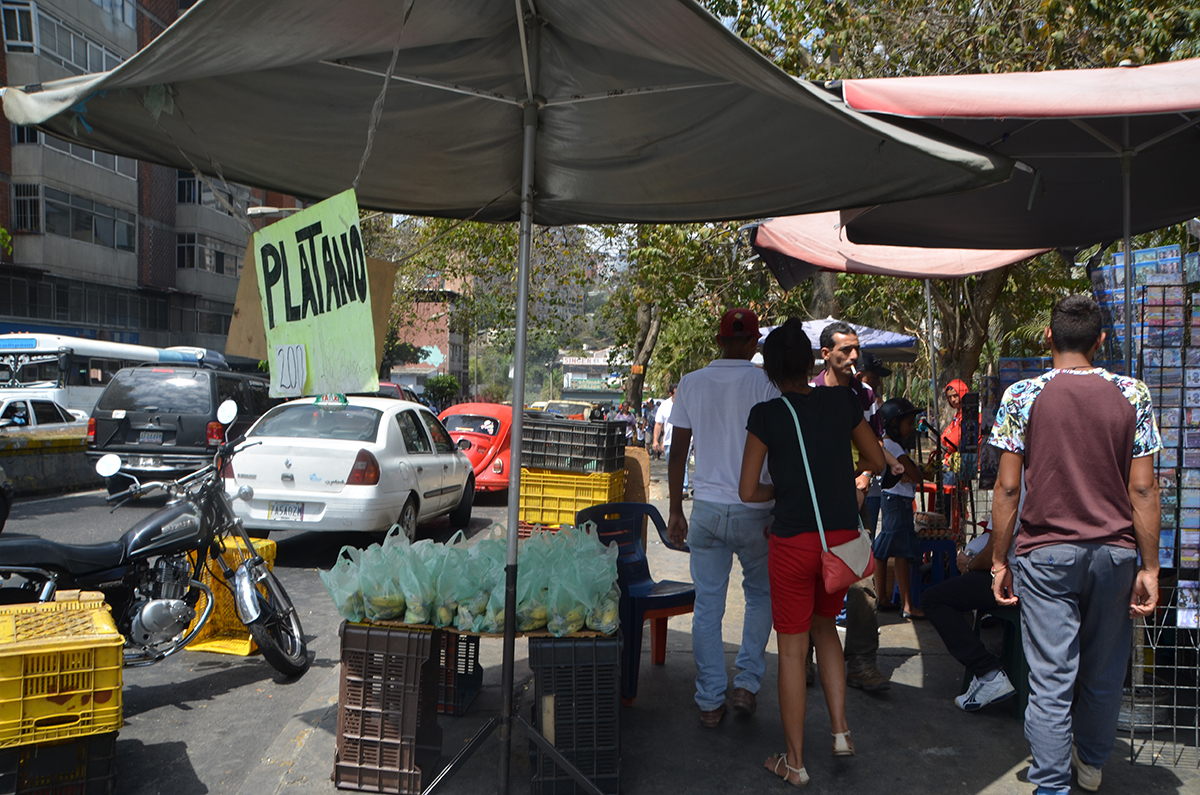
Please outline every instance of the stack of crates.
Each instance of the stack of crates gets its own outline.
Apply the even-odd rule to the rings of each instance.
[[[122,722],[123,642],[100,592],[62,592],[55,602],[0,606],[0,792],[4,795],[109,795],[115,792],[115,741]]]
[[[482,687],[483,669],[479,662],[480,637],[459,635],[451,632],[441,632],[439,653],[437,708],[439,713],[457,716],[463,715]]]
[[[529,663],[535,678],[534,727],[590,781],[606,795],[616,795],[620,789],[620,672],[621,640],[619,636],[592,638],[529,638]],[[532,795],[582,795],[583,789],[546,754],[531,742]]]
[[[623,500],[625,481],[624,459],[626,423],[564,420],[552,416],[540,417],[527,414],[524,419],[522,438],[522,461],[520,495],[520,520],[527,523],[554,526],[573,523],[576,512],[589,506]]]
[[[342,667],[338,707],[338,731],[333,781],[338,788],[384,793],[419,793],[432,779],[441,751],[442,732],[437,722],[438,672],[441,632],[430,629],[397,628],[344,622],[340,630]]]

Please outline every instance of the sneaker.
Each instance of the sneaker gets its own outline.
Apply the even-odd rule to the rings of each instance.
[[[1081,761],[1078,755],[1076,746],[1072,744],[1072,762],[1077,774],[1077,782],[1080,788],[1089,791],[1094,792],[1098,790],[1101,784],[1102,778],[1102,769],[1089,765]]]
[[[967,692],[955,698],[956,705],[964,711],[970,712],[978,710],[987,705],[998,702],[1010,697],[1015,693],[1015,689],[1002,669],[991,681],[984,682],[977,677],[973,677]]]
[[[890,690],[890,680],[880,672],[873,662],[862,661],[848,665],[846,680],[848,686],[868,692],[875,692]]]

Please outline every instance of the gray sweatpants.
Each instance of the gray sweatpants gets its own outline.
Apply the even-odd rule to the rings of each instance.
[[[1070,785],[1072,741],[1082,761],[1097,768],[1105,762],[1114,747],[1125,670],[1130,657],[1133,624],[1128,611],[1137,566],[1135,550],[1100,544],[1059,544],[1036,549],[1016,558],[1016,591],[1022,616],[1022,637],[1029,670],[1030,697],[1025,717],[1025,734],[1032,752],[1029,783],[1052,790],[1068,791]],[[1078,683],[1078,699],[1072,696]]]

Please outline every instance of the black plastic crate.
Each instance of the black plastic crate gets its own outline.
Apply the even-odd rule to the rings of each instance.
[[[616,795],[620,788],[620,640],[620,636],[608,638],[529,638],[529,662],[535,678],[534,724],[552,744],[604,793]],[[531,743],[532,770],[532,792],[536,795],[573,795],[583,792],[570,776],[556,765],[551,758]]]
[[[533,469],[543,469],[583,473],[612,472],[624,469],[625,433],[627,425],[622,421],[580,421],[536,416],[526,412],[522,435],[522,466]]]
[[[437,712],[456,716],[464,714],[482,687],[483,670],[479,663],[480,638],[476,636],[462,636],[443,631],[439,655]]]
[[[432,778],[441,752],[442,733],[437,721],[438,650],[442,643],[440,631],[407,629],[342,622],[341,632],[341,680],[339,689],[337,745],[333,780],[338,788],[385,793],[419,793]]]
[[[112,795],[117,792],[115,781],[116,772],[115,751],[117,732],[108,732],[68,740],[14,747],[0,751],[0,795]]]

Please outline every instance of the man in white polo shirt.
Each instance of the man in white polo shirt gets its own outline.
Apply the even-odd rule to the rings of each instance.
[[[755,404],[775,398],[780,393],[751,361],[757,349],[759,334],[757,315],[747,309],[731,309],[722,316],[717,339],[723,355],[704,368],[685,375],[677,387],[669,419],[674,428],[668,467],[670,504],[668,534],[674,543],[687,542],[690,548],[690,567],[696,595],[692,627],[694,657],[697,666],[696,699],[703,726],[716,728],[726,712],[725,695],[728,684],[721,628],[733,555],[741,560],[745,608],[742,640],[736,663],[738,669],[730,699],[734,709],[747,716],[756,710],[756,697],[765,669],[765,649],[772,627],[769,581],[767,569],[768,537],[773,502],[746,504],[737,497],[748,413]],[[684,476],[689,443],[694,443],[696,463],[692,481],[694,496],[690,525],[683,512]],[[763,482],[770,482],[764,465]]]

